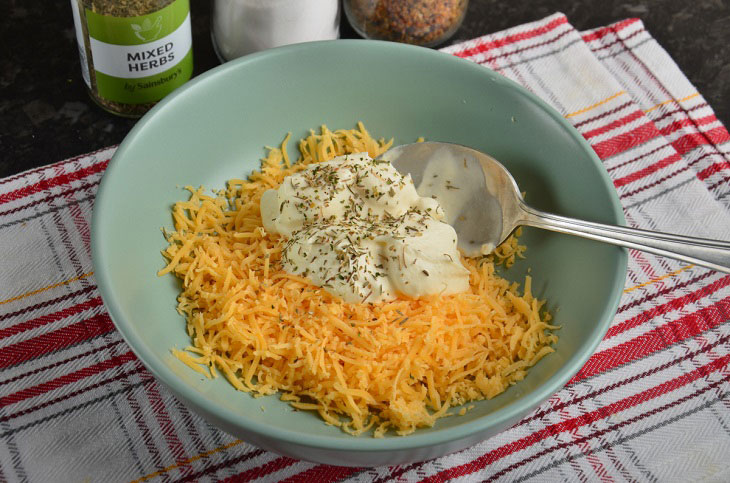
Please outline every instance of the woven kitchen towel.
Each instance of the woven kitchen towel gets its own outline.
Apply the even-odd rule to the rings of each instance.
[[[0,181],[0,480],[67,481],[204,481],[224,479],[274,481],[397,481],[488,480],[531,481],[726,481],[730,480],[730,323],[730,276],[632,250],[624,294],[614,322],[594,356],[564,389],[511,429],[467,450],[431,461],[399,467],[353,469],[304,463],[258,449],[215,429],[190,412],[146,371],[112,326],[95,285],[89,251],[89,225],[95,190],[114,148],[108,148]],[[526,87],[561,111],[591,143],[614,181],[629,224],[643,228],[730,240],[730,136],[707,104],[637,18],[580,34],[561,13],[545,19],[450,47],[446,51],[492,68]]]

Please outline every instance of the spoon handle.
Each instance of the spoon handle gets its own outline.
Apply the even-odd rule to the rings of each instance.
[[[673,258],[730,274],[730,242],[678,235],[584,221],[547,213],[522,205],[523,215],[521,223],[527,225],[582,237]]]

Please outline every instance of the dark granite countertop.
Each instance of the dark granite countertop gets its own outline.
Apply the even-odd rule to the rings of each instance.
[[[0,178],[120,142],[136,122],[106,113],[89,98],[81,74],[69,1],[33,2],[18,0],[0,0],[0,153]],[[670,54],[715,110],[719,119],[727,124],[730,119],[730,3],[726,0],[697,0],[693,2],[674,0],[577,0],[570,2],[558,0],[471,0],[465,22],[449,43],[454,43],[544,17],[557,11],[565,13],[573,25],[580,30],[601,26],[629,17],[641,17],[650,32]],[[219,64],[210,41],[210,0],[191,0],[195,74],[201,73]],[[341,33],[343,38],[357,38],[343,14]]]

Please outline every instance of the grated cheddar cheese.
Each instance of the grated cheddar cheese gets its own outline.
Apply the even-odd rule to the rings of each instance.
[[[174,231],[164,234],[169,245],[163,252],[168,264],[158,275],[172,273],[183,282],[177,310],[187,318],[187,332],[193,344],[184,350],[173,349],[174,355],[197,372],[213,378],[220,373],[237,389],[257,396],[277,393],[296,409],[317,411],[324,421],[354,435],[373,430],[373,436],[382,436],[391,428],[400,436],[434,424],[437,419],[448,415],[451,407],[495,396],[524,377],[527,370],[550,351],[557,340],[542,302],[531,295],[531,280],[527,276],[523,290],[495,274],[495,262],[510,265],[516,256],[522,257],[524,249],[514,236],[498,248],[494,256],[461,260],[470,273],[470,290],[455,295],[396,300],[377,304],[347,304],[301,277],[284,272],[281,266],[282,239],[263,230],[259,206],[262,193],[309,164],[328,160],[339,155],[367,151],[374,159],[389,148],[391,143],[373,139],[360,122],[357,129],[332,131],[323,126],[319,134],[313,132],[299,143],[301,158],[293,164],[286,153],[287,135],[280,148],[269,148],[260,171],[253,172],[247,180],[230,180],[227,189],[209,196],[200,188],[188,187],[190,198],[173,205]]]

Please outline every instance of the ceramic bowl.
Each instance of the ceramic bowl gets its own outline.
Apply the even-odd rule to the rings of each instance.
[[[241,178],[258,166],[267,146],[278,145],[288,131],[296,140],[324,123],[331,128],[352,128],[360,120],[377,137],[395,138],[395,144],[411,142],[418,138],[459,143],[490,153],[510,169],[532,205],[546,211],[607,223],[622,224],[624,220],[615,190],[596,154],[575,129],[552,108],[516,84],[483,67],[449,55],[419,47],[373,41],[342,40],[288,46],[241,58],[201,75],[173,93],[141,119],[118,148],[103,177],[94,208],[92,242],[94,269],[103,300],[117,328],[145,366],[189,407],[225,431],[257,446],[296,458],[339,465],[371,466],[400,464],[436,457],[465,448],[507,429],[565,385],[593,353],[615,314],[625,277],[627,258],[625,250],[582,239],[526,228],[527,258],[502,274],[509,279],[522,282],[529,268],[533,279],[533,293],[546,300],[561,327],[555,353],[538,362],[525,379],[491,400],[480,402],[464,416],[440,419],[433,428],[421,429],[408,436],[354,437],[323,423],[316,414],[292,411],[275,396],[256,399],[233,389],[224,378],[206,380],[173,357],[169,349],[189,345],[182,317],[175,311],[178,282],[171,276],[158,278],[155,273],[165,264],[160,252],[166,244],[159,229],[171,226],[170,205],[186,196],[181,187],[191,185],[219,190],[229,178]]]

